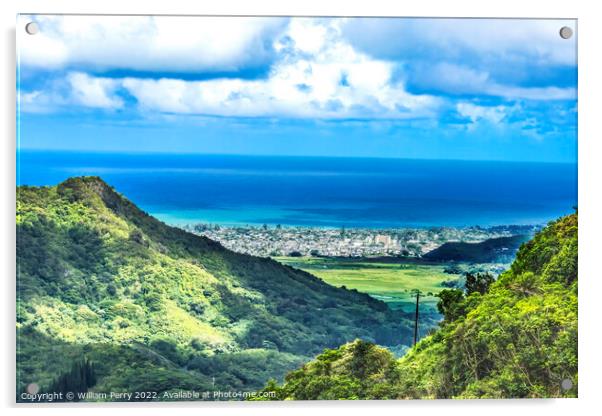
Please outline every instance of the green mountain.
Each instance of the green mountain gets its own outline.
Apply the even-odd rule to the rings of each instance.
[[[529,236],[525,235],[514,235],[516,236],[491,238],[478,243],[456,242],[446,242],[439,247],[423,255],[423,259],[434,261],[463,261],[477,263],[491,263],[498,262],[502,263],[511,262],[520,246],[525,242],[529,240]]]
[[[334,347],[359,338],[390,346],[411,343],[411,325],[387,308],[385,304],[357,291],[331,287],[312,275],[267,259],[234,253],[211,240],[168,226],[145,213],[97,177],[71,178],[55,187],[17,187],[17,394],[32,382],[38,384],[43,392],[53,389],[100,392],[111,391],[147,391],[160,393],[187,390],[257,390],[271,378],[279,378],[328,347]]]
[[[448,290],[441,294],[440,306],[445,316],[440,329],[422,340],[399,360],[395,360],[389,351],[372,343],[358,340],[336,349],[325,351],[314,360],[287,375],[282,387],[271,381],[264,390],[275,393],[275,399],[366,399],[448,398],[577,397],[577,355],[577,213],[550,224],[520,249],[510,269],[504,273],[482,294],[478,291],[469,294],[456,290]]]

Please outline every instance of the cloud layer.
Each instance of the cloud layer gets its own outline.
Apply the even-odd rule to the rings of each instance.
[[[550,114],[570,113],[576,102],[576,39],[566,41],[557,36],[560,25],[574,26],[574,22],[544,20],[369,19],[198,17],[20,16],[18,29],[21,110],[26,112],[101,111],[109,113],[134,112],[143,117],[154,114],[196,115],[222,117],[383,121],[388,120],[430,120],[441,128],[453,128],[484,123],[494,126],[508,124],[531,131],[551,130],[543,125],[553,120],[557,129],[575,128]],[[24,34],[23,26],[33,19],[39,23],[41,30],[35,37]]]
[[[21,38],[19,52],[22,65],[42,69],[84,69],[92,71],[124,70],[178,72],[213,71],[236,71],[245,67],[263,65],[272,57],[271,38],[286,25],[286,19],[237,17],[228,19],[215,17],[89,16],[37,16],[33,19],[27,16],[21,16],[17,30]],[[35,20],[42,30],[35,36],[23,35],[25,23]]]
[[[145,111],[243,117],[383,118],[416,118],[432,116],[441,101],[435,97],[423,94],[411,94],[406,91],[402,82],[392,78],[397,65],[392,61],[379,60],[358,52],[341,37],[340,20],[293,19],[270,46],[277,54],[265,79],[251,80],[236,78],[218,78],[201,81],[191,81],[166,77],[156,78],[119,77],[115,78],[88,75],[82,72],[68,72],[63,82],[55,82],[46,93],[26,94],[24,102],[29,103],[33,97],[60,105],[80,105],[86,107],[117,109],[123,107],[124,95],[134,98],[138,106]],[[238,54],[232,52],[207,60],[214,70],[227,68],[223,65],[226,55],[230,61]],[[97,65],[110,65],[111,60],[95,57]],[[67,65],[68,60],[64,59],[62,64]],[[202,65],[200,59],[194,65]]]

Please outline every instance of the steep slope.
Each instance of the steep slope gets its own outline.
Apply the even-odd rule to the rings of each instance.
[[[361,293],[332,287],[311,275],[267,259],[233,253],[214,241],[166,225],[143,212],[97,177],[71,178],[55,187],[18,187],[17,192],[17,377],[17,391],[21,392],[29,383],[38,383],[43,389],[84,359],[93,361],[96,381],[92,391],[126,390],[163,392],[184,389],[231,389],[252,390],[262,386],[270,378],[277,378],[327,347],[333,347],[358,337],[387,345],[410,343],[410,325],[388,310],[385,304]]]
[[[363,341],[357,341],[319,355],[315,360],[288,374],[283,386],[270,382],[265,390],[275,392],[278,399],[299,399],[466,398],[555,397],[576,397],[578,376],[577,357],[577,213],[550,224],[520,249],[510,270],[502,274],[483,296],[478,292],[458,297],[454,316],[448,316],[438,331],[420,342],[398,361],[385,349]],[[572,380],[573,387],[565,390],[560,386],[565,379]]]

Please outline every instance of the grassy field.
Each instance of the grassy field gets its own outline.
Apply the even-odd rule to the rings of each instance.
[[[460,276],[446,274],[443,270],[446,265],[434,264],[418,264],[414,262],[400,263],[389,263],[367,262],[361,259],[346,259],[302,257],[278,257],[274,259],[293,267],[301,269],[313,274],[331,285],[339,287],[344,286],[349,289],[355,289],[368,294],[387,303],[392,309],[401,309],[405,312],[412,313],[415,307],[415,298],[411,292],[415,289],[420,290],[424,296],[421,300],[421,313],[435,313],[438,299],[435,295],[445,287],[440,284],[444,281],[454,279]]]

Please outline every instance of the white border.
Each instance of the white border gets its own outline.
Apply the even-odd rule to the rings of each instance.
[[[15,257],[15,20],[17,13],[177,14],[274,15],[314,15],[488,17],[579,18],[579,156],[580,270],[581,286],[579,296],[579,399],[549,400],[416,401],[406,402],[332,402],[228,403],[112,404],[103,405],[41,405],[39,411],[46,415],[83,414],[94,415],[142,413],[146,415],[163,415],[168,412],[183,414],[270,414],[305,415],[309,412],[316,415],[335,414],[358,415],[373,411],[385,414],[416,413],[456,415],[482,415],[530,414],[563,415],[590,414],[596,408],[600,383],[600,346],[602,326],[599,319],[602,273],[598,262],[602,210],[600,194],[601,186],[596,179],[602,177],[600,158],[601,125],[600,106],[602,68],[599,41],[602,37],[601,15],[594,1],[556,1],[528,2],[524,0],[506,0],[494,2],[467,0],[422,0],[413,2],[336,0],[306,0],[291,2],[272,0],[197,2],[182,0],[148,0],[144,1],[102,0],[93,1],[64,0],[44,1],[22,0],[17,3],[0,1],[3,39],[2,45],[1,123],[3,134],[1,159],[2,215],[2,236],[0,243],[2,274],[3,315],[1,403],[8,411],[4,414],[32,414],[36,408],[14,405],[15,365],[14,329]]]

